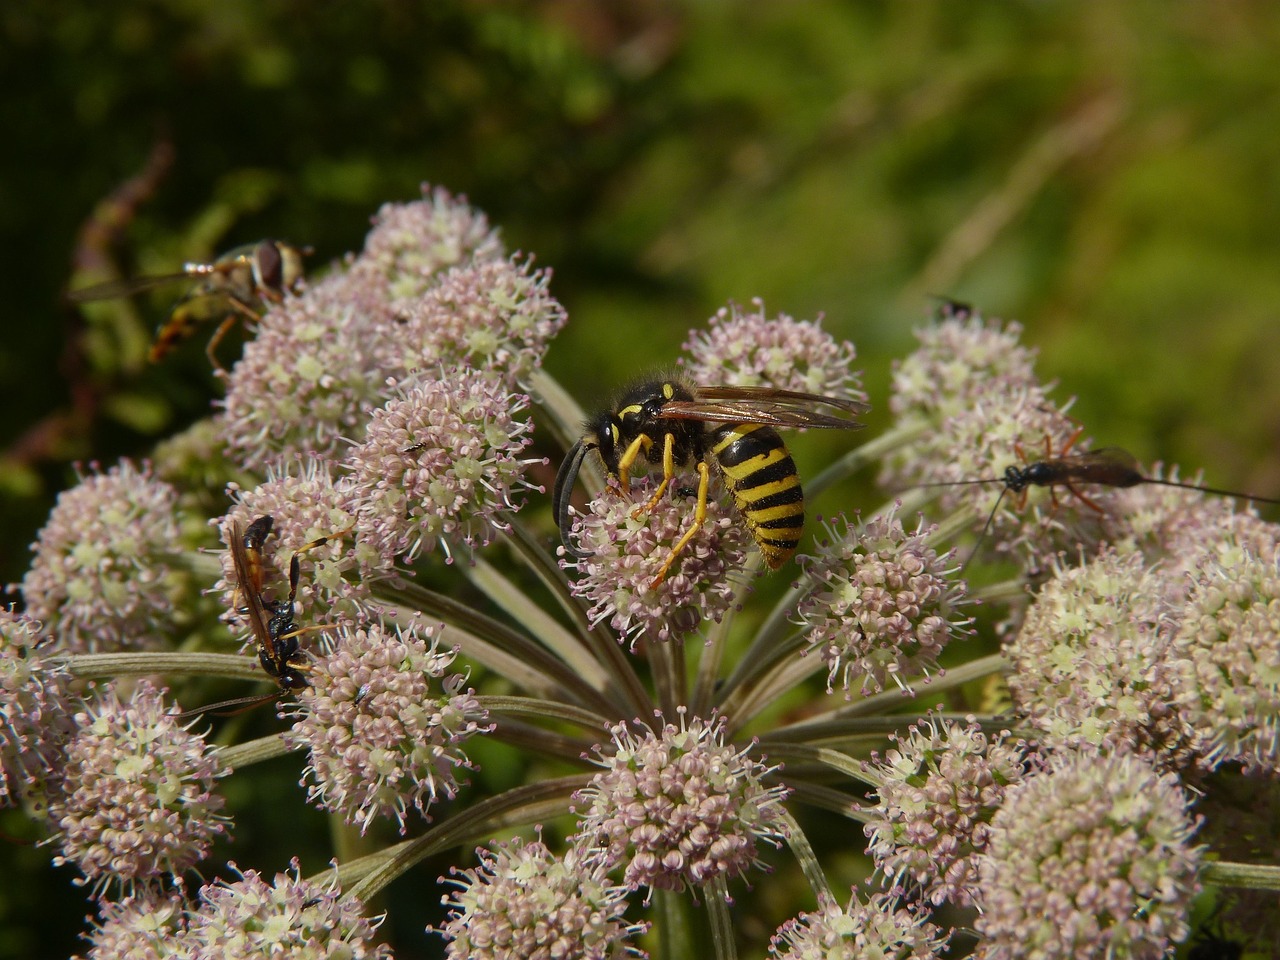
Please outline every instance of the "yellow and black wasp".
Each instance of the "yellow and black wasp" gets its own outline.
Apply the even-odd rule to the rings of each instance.
[[[662,466],[662,480],[649,502],[635,511],[638,516],[654,508],[670,485],[678,468],[692,465],[699,475],[694,522],[672,549],[652,584],[655,589],[705,521],[711,466],[716,466],[768,567],[776,570],[795,553],[804,527],[804,498],[797,468],[776,428],[856,429],[864,425],[852,420],[869,408],[862,402],[767,387],[703,386],[673,377],[646,381],[624,392],[613,409],[600,413],[585,424],[583,437],[570,449],[558,472],[553,495],[556,520],[563,536],[568,533],[570,499],[584,458],[593,450],[599,455],[607,472],[628,491],[631,472],[639,461],[646,466]],[[566,550],[579,558],[581,551],[566,541]]]
[[[300,248],[281,241],[265,240],[235,248],[209,262],[187,262],[179,272],[108,282],[69,292],[66,297],[75,303],[124,297],[168,283],[193,281],[191,288],[174,306],[167,321],[160,327],[149,351],[149,360],[159,362],[202,323],[217,321],[219,325],[206,347],[206,353],[214,367],[221,369],[215,354],[216,348],[238,318],[251,325],[260,319],[260,310],[266,303],[280,303],[287,292],[294,292],[304,275],[303,258],[311,253],[311,248]]]

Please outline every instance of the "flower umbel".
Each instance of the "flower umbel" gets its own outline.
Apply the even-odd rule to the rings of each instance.
[[[50,807],[50,817],[58,829],[56,841],[61,851],[54,864],[75,863],[87,881],[99,885],[116,884],[129,889],[161,882],[166,874],[179,875],[204,858],[214,838],[226,831],[229,820],[220,814],[224,799],[213,791],[216,780],[227,772],[203,737],[179,725],[176,707],[164,705],[163,691],[142,680],[126,703],[111,689],[75,721],[78,731],[67,747],[63,793]]]
[[[521,456],[530,441],[531,423],[518,417],[528,405],[528,397],[513,392],[495,374],[458,368],[439,379],[419,379],[404,385],[400,395],[374,414],[363,443],[346,460],[353,480],[352,499],[361,534],[390,566],[399,555],[410,561],[439,544],[452,560],[451,546],[477,547],[486,544],[506,526],[505,513],[519,508],[512,498],[520,489],[536,489],[523,477],[530,461]]]
[[[843,910],[833,903],[821,904],[818,912],[802,914],[781,926],[770,941],[770,954],[778,960],[866,960],[871,957],[898,960],[937,960],[946,948],[948,937],[917,908],[902,905],[890,894],[875,894],[864,904],[854,890],[849,906]]]
[[[1189,934],[1186,915],[1199,888],[1200,849],[1190,844],[1198,822],[1189,812],[1189,799],[1172,774],[1160,774],[1146,759],[1127,753],[1104,756],[1089,751],[1055,755],[1047,769],[1012,787],[992,821],[987,850],[980,863],[978,931],[990,941],[986,957],[1002,960],[1033,956],[1047,960],[1123,956],[1143,960],[1162,958]]]
[[[457,795],[457,771],[474,767],[460,746],[468,737],[493,730],[462,674],[448,673],[456,652],[437,649],[432,630],[410,626],[393,632],[372,624],[366,629],[341,629],[332,654],[315,662],[307,676],[311,685],[298,693],[297,719],[286,741],[309,749],[309,759],[304,774],[309,799],[366,830],[375,817],[394,816],[402,833],[407,829],[406,814],[411,807],[428,819],[432,802]]]
[[[177,493],[170,485],[154,479],[148,467],[138,468],[125,460],[105,473],[94,472],[81,478],[79,485],[61,494],[33,548],[36,556],[20,587],[29,617],[41,621],[63,651],[111,651],[129,648],[165,647],[180,607],[183,578],[171,565],[169,558],[182,548],[176,516]]]
[[[878,800],[865,829],[878,869],[888,878],[894,891],[903,890],[906,883],[919,888],[921,897],[936,906],[947,900],[964,907],[977,899],[977,858],[987,847],[990,820],[1002,804],[1007,787],[1022,780],[1028,764],[1026,745],[1004,733],[989,739],[973,721],[965,725],[949,721],[927,719],[911,726],[906,737],[891,736],[897,745],[881,756],[874,752],[867,771],[875,784]]]
[[[661,582],[655,587],[654,580],[693,521],[694,499],[667,494],[645,513],[636,513],[647,501],[654,486],[647,478],[632,484],[630,497],[622,494],[615,484],[606,489],[573,524],[569,536],[582,556],[563,559],[560,565],[577,573],[570,586],[572,593],[591,605],[588,612],[593,624],[607,620],[622,642],[629,637],[633,645],[642,640],[665,642],[692,634],[708,621],[719,621],[736,599],[730,576],[744,566],[749,534],[715,488],[708,498],[706,519],[691,542],[685,546]]]
[[[938,656],[950,640],[966,633],[971,619],[955,615],[964,598],[964,582],[952,579],[951,554],[940,555],[929,544],[929,529],[921,518],[914,533],[908,534],[893,510],[856,527],[843,518],[824,524],[829,539],[815,544],[815,555],[801,558],[807,576],[816,586],[798,605],[796,617],[808,627],[810,648],[820,650],[829,667],[828,693],[838,678],[847,696],[852,683],[859,682],[861,696],[880,692],[890,680],[909,694],[911,679],[936,669]]]
[[[280,956],[308,960],[325,960],[331,958],[384,960],[392,955],[388,946],[370,943],[381,920],[372,921],[363,917],[359,902],[341,898],[336,878],[326,886],[300,878],[298,860],[292,860],[293,875],[279,873],[269,885],[256,870],[244,871],[238,881],[209,884],[201,888],[197,908],[190,914],[188,938],[194,958],[238,960]],[[234,862],[228,865],[239,873]]]
[[[450,960],[617,960],[648,956],[632,942],[647,928],[647,924],[628,924],[623,915],[626,908],[625,889],[609,884],[605,869],[585,866],[577,850],[571,849],[561,858],[554,856],[540,840],[528,842],[519,838],[477,850],[480,866],[465,870],[452,870],[453,877],[440,880],[458,888],[442,901],[450,910],[449,920],[437,931],[449,941],[446,954]]]
[[[574,839],[586,864],[610,870],[622,866],[624,883],[629,889],[698,890],[717,877],[733,878],[762,865],[757,854],[759,840],[777,844],[783,834],[781,802],[789,792],[785,786],[766,787],[762,779],[775,770],[724,741],[725,720],[686,719],[682,711],[680,725],[667,723],[658,732],[640,723],[613,727],[613,748],[597,747],[598,763],[605,768],[575,799],[589,803]]]
[[[798,321],[783,313],[773,318],[765,316],[763,300],[752,299],[752,311],[745,313],[737,303],[722,308],[711,318],[707,330],[693,330],[683,347],[690,355],[690,376],[697,383],[742,386],[762,386],[865,402],[867,397],[852,366],[857,354],[852,343],[845,341],[839,343],[828,333],[822,330],[820,321]]]

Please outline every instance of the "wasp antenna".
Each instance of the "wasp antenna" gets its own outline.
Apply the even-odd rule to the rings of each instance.
[[[582,462],[586,455],[588,449],[583,440],[579,440],[569,450],[558,471],[553,490],[553,502],[556,525],[564,534],[569,526],[569,506]]]
[[[925,488],[994,483],[1006,483],[1006,478],[983,478],[981,479],[976,479],[953,481],[941,481],[921,483],[902,488],[905,490]]]
[[[992,524],[995,515],[1004,497],[1011,488],[1006,486],[999,494],[969,555],[960,568],[958,573],[963,574],[976,555]]]
[[[176,719],[182,720],[201,716],[207,714],[218,716],[232,716],[267,702],[278,699],[281,694],[280,690],[271,693],[237,698],[222,701],[184,711],[176,715]],[[227,708],[240,708],[231,710]]]
[[[1259,503],[1280,504],[1280,499],[1255,496],[1248,493],[1228,490],[1206,486],[1148,477],[1144,477],[1143,482],[1198,491],[1215,495],[1231,497]]]

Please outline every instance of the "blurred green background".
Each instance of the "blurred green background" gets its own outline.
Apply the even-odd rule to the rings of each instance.
[[[465,193],[501,228],[509,248],[535,252],[572,318],[547,363],[589,406],[643,368],[672,362],[687,331],[727,301],[763,297],[768,309],[811,319],[858,345],[880,428],[891,359],[908,351],[937,294],[1025,323],[1027,339],[1096,442],[1201,470],[1209,483],[1280,496],[1280,78],[1280,9],[1269,3],[652,3],[262,3],[234,0],[109,4],[17,0],[0,8],[0,209],[7,319],[0,347],[0,577],[20,579],[30,542],[76,462],[145,454],[158,438],[207,413],[216,390],[199,338],[160,368],[140,360],[166,299],[81,316],[59,303],[77,265],[156,273],[268,235],[314,245],[320,264],[360,247],[370,216],[383,201],[416,199],[422,180]],[[84,902],[43,850],[7,845],[0,857],[25,879],[0,891],[0,955],[64,956],[75,949]],[[147,168],[155,175],[119,230],[95,214],[95,206]]]

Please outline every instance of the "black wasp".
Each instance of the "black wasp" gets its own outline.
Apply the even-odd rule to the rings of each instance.
[[[307,686],[306,669],[299,647],[298,637],[305,632],[324,627],[297,627],[295,620],[295,601],[300,582],[300,555],[345,535],[348,531],[314,539],[294,552],[289,562],[289,593],[284,599],[270,600],[263,593],[263,547],[274,526],[273,516],[260,516],[244,527],[237,521],[231,521],[229,547],[236,580],[234,610],[247,620],[263,669],[279,686],[277,693],[226,701],[189,712],[200,713],[231,706],[251,706],[275,698],[279,693],[295,691]]]
[[[1020,495],[1024,503],[1028,487],[1035,486],[1049,489],[1055,508],[1058,502],[1053,488],[1063,487],[1092,510],[1099,513],[1106,512],[1079,489],[1079,485],[1095,485],[1116,488],[1127,488],[1146,483],[1179,488],[1264,503],[1277,504],[1280,500],[1181,481],[1151,477],[1142,473],[1134,456],[1124,449],[1113,447],[1070,453],[1071,448],[1082,432],[1083,428],[1071,436],[1057,456],[1049,456],[1023,466],[1009,465],[1001,477],[927,484],[923,486],[949,486],[971,484],[1000,483],[1004,485],[978,538],[985,536],[1005,495],[1009,493]]]
[[[585,423],[583,436],[569,451],[558,472],[553,495],[556,522],[563,536],[568,533],[570,500],[583,459],[593,450],[599,455],[607,472],[628,492],[631,472],[637,464],[662,467],[662,480],[649,502],[635,511],[637,517],[653,509],[672,482],[678,468],[692,465],[699,475],[694,521],[671,551],[651,585],[655,589],[705,521],[711,464],[717,468],[768,567],[776,570],[795,553],[804,527],[804,497],[796,466],[775,427],[796,428],[855,429],[864,426],[851,418],[867,411],[865,403],[768,387],[702,386],[674,377],[644,381],[624,392],[613,409],[602,412]],[[583,557],[579,549],[566,541],[566,548],[572,556]]]
[[[175,304],[167,321],[160,327],[149,351],[149,360],[159,362],[202,323],[218,321],[219,325],[206,347],[206,353],[214,366],[220,369],[215,353],[216,348],[238,318],[251,325],[260,319],[260,308],[267,303],[280,303],[287,292],[295,292],[304,275],[303,258],[311,252],[310,248],[300,248],[281,241],[266,240],[227,251],[210,262],[187,262],[178,272],[103,283],[67,293],[73,303],[124,297],[168,283],[192,281],[191,289]]]

